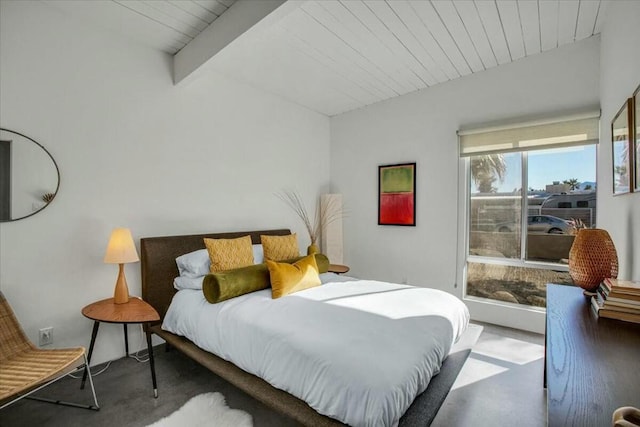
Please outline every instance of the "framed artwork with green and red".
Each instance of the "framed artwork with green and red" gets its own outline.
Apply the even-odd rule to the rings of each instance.
[[[379,192],[378,215],[378,225],[387,225],[416,226],[416,163],[405,163],[401,164],[387,165],[379,166],[378,175]]]

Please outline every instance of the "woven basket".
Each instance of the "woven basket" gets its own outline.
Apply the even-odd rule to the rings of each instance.
[[[618,262],[617,253],[614,244],[606,230],[598,229],[580,229],[574,241],[569,254],[569,272],[575,284],[586,290],[591,291],[595,290],[605,278],[617,278],[618,270]]]

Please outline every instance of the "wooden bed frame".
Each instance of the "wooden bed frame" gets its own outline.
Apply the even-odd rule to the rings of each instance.
[[[141,246],[142,298],[157,310],[162,321],[176,291],[173,286],[173,279],[179,275],[175,260],[179,256],[197,250],[205,248],[203,238],[234,238],[250,235],[254,244],[260,244],[260,235],[289,235],[291,230],[285,229],[222,233],[141,238]],[[334,426],[345,425],[338,421],[318,413],[299,398],[272,386],[264,380],[245,371],[213,354],[201,349],[189,340],[161,329],[161,322],[150,326],[150,330],[168,343],[231,384],[275,410],[288,416],[305,426]],[[465,350],[449,355],[442,365],[440,373],[432,379],[426,391],[416,398],[414,402],[401,419],[399,425],[403,427],[429,425],[443,402],[470,350]]]

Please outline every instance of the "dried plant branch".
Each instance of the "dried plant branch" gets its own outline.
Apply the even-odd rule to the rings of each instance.
[[[315,243],[315,238],[317,237],[314,233],[314,225],[312,223],[308,214],[306,206],[297,192],[289,190],[286,190],[281,193],[277,193],[276,196],[286,203],[296,214],[303,222],[311,239],[312,243]]]
[[[53,193],[47,192],[49,193],[44,193],[42,196],[42,200],[47,203],[50,203],[53,199],[55,196],[55,194]]]
[[[304,203],[300,195],[296,191],[286,190],[281,193],[277,193],[276,196],[286,203],[296,214],[303,222],[308,233],[312,244],[316,244],[323,230],[331,223],[345,216],[345,212],[336,201],[335,199],[330,198],[323,202],[317,204],[313,222]]]

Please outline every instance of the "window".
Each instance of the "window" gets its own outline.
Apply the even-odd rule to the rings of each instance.
[[[596,146],[598,139],[598,115],[590,115],[564,120],[460,133],[460,151],[465,160],[469,179],[465,186],[468,205],[466,227],[466,295],[518,304],[545,307],[547,282],[572,284],[566,260],[578,226],[595,227],[596,209]]]

